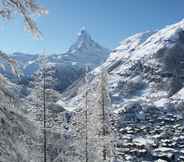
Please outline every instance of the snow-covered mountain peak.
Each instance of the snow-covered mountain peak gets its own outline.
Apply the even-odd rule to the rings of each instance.
[[[89,34],[85,28],[84,26],[78,34],[78,36],[75,42],[69,49],[67,53],[76,53],[85,51],[89,51],[100,50],[105,49],[102,47],[92,39],[91,35]]]
[[[78,39],[83,40],[87,39],[91,39],[91,37],[89,33],[87,31],[85,27],[82,27],[79,33],[78,34]]]

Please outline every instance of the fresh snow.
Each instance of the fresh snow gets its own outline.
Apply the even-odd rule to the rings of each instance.
[[[158,107],[163,107],[167,105],[165,104],[168,104],[170,100],[167,98],[161,98],[161,99],[154,102],[154,105]]]
[[[70,106],[63,101],[61,100],[59,100],[55,103],[60,106],[61,106],[66,110],[71,112],[75,110],[77,108],[73,106]]]
[[[139,145],[146,145],[144,146],[154,145],[155,144],[154,140],[150,138],[141,137],[137,137],[133,139],[133,142],[137,143]]]

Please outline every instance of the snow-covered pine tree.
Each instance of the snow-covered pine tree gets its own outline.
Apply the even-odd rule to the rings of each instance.
[[[77,162],[108,162],[112,161],[114,156],[113,151],[114,151],[113,146],[114,142],[111,123],[110,116],[110,111],[111,103],[108,91],[107,82],[107,73],[103,72],[99,77],[98,83],[95,82],[96,86],[95,88],[90,88],[91,85],[88,84],[88,78],[90,78],[90,74],[86,75],[87,74],[83,75],[83,78],[85,85],[82,90],[83,92],[83,103],[81,106],[82,108],[77,111],[74,116],[73,123],[74,127],[73,128],[73,139],[72,137],[73,145],[72,143],[74,153],[73,158]],[[71,150],[67,151],[71,153]],[[72,160],[67,159],[70,161]]]
[[[44,139],[44,162],[47,162],[47,141],[46,126],[46,122],[47,124],[46,119],[46,79],[45,81],[46,75],[45,77],[46,73],[44,69],[43,72],[43,109],[44,107],[43,115],[44,117],[43,121],[43,125],[44,129],[43,127]]]
[[[43,99],[43,161],[46,162],[47,162],[47,123],[46,114],[47,116],[46,111],[47,113],[46,106],[46,85],[47,87],[46,82],[46,71],[47,61],[48,61],[46,56],[45,53],[45,49],[43,52],[43,60],[40,62],[42,71],[43,85],[42,84],[43,88],[43,95],[42,93]]]
[[[89,162],[89,145],[91,145],[87,142],[89,142],[89,121],[88,116],[89,98],[88,79],[87,75],[88,69],[88,67],[84,67],[86,68],[82,68],[82,71],[81,80],[84,84],[85,85],[82,89],[84,101],[81,106],[81,108],[79,105],[79,111],[78,109],[75,113],[74,111],[71,119],[69,135],[70,137],[70,142],[66,143],[67,147],[66,145],[65,153],[63,153],[63,156],[65,156],[65,161],[63,162],[74,162],[72,161],[79,162]]]
[[[88,71],[88,67],[86,65],[85,70],[85,77],[84,75],[86,87],[85,90],[85,111],[84,109],[85,117],[85,162],[88,162],[89,161],[88,152],[88,79],[87,75]]]
[[[98,146],[100,150],[100,161],[108,162],[111,161],[111,160],[113,156],[113,146],[112,139],[113,139],[111,126],[110,119],[110,112],[109,110],[111,106],[110,96],[109,96],[107,80],[108,82],[108,74],[106,71],[102,71],[99,78],[98,93],[97,105],[98,111],[99,125],[98,140],[99,146]]]

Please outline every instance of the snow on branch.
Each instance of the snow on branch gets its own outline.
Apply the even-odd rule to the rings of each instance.
[[[0,0],[0,16],[5,19],[11,19],[13,15],[21,15],[24,19],[25,26],[27,31],[31,32],[35,38],[40,38],[42,34],[41,33],[36,23],[33,18],[34,16],[47,15],[48,11],[43,7],[42,7],[33,0]]]

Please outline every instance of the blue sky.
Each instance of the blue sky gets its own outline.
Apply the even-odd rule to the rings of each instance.
[[[30,33],[25,33],[21,18],[14,18],[12,21],[1,24],[0,29],[1,34],[0,41],[0,50],[10,53],[18,51],[29,53],[38,53],[45,49],[50,53],[60,53],[65,51],[75,40],[77,34],[83,26],[84,26],[94,39],[104,46],[111,49],[117,47],[120,41],[129,36],[135,33],[150,30],[158,29],[166,25],[174,23],[184,18],[184,12],[183,8],[184,4],[184,0],[38,0],[49,9],[49,16],[36,18],[38,24],[44,36],[44,40],[34,40]]]

